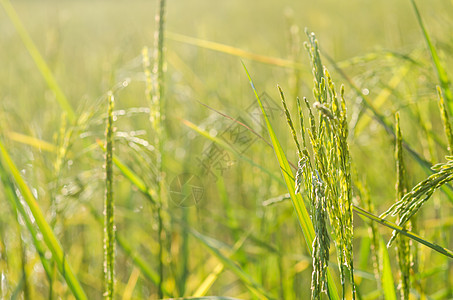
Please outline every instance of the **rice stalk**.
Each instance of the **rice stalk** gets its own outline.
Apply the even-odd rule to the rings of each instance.
[[[151,80],[152,88],[150,89],[151,93],[150,120],[156,133],[156,138],[160,138],[162,135],[162,124],[163,118],[165,118],[163,98],[164,94],[164,35],[165,13],[166,0],[159,0],[158,5],[158,10],[155,17],[156,25],[153,56],[153,66],[151,74]]]
[[[152,205],[156,205],[157,193],[156,189],[148,185],[144,182],[140,176],[131,169],[119,158],[113,154],[112,161],[126,179],[128,179],[145,197]],[[100,140],[96,140],[98,145],[105,153],[106,149]]]
[[[307,146],[305,128],[304,121],[304,117],[301,103],[300,99],[297,97],[296,99],[298,111],[298,113],[300,124],[300,128],[302,139],[303,144],[304,148],[304,153],[307,157],[308,155],[307,151],[306,153]],[[304,102],[306,102],[306,100],[304,97]],[[308,108],[310,108],[309,105]]]
[[[304,181],[305,189],[310,192],[311,219],[314,227],[315,235],[312,245],[312,254],[313,268],[311,286],[312,293],[311,295],[312,299],[320,299],[322,292],[327,293],[327,275],[329,256],[330,244],[330,240],[327,228],[326,199],[325,194],[325,185],[317,172],[313,172],[309,164],[309,155],[306,149],[302,153],[298,140],[292,119],[289,111],[286,102],[283,92],[279,86],[278,86],[288,125],[291,131],[295,143],[297,147],[299,157],[298,168],[295,180],[295,192],[300,193],[302,181]],[[300,101],[298,101],[298,107],[300,112]],[[311,180],[308,180],[308,176],[311,176]],[[303,124],[303,118],[300,123]]]
[[[305,44],[312,62],[314,81],[315,86],[313,92],[316,101],[314,106],[319,112],[318,125],[316,121],[307,100],[304,99],[309,112],[310,129],[308,133],[313,153],[313,167],[310,163],[310,156],[307,150],[301,151],[290,116],[283,95],[282,100],[287,117],[287,121],[298,149],[299,158],[298,169],[296,176],[296,191],[300,192],[302,180],[306,189],[316,191],[310,194],[310,201],[312,208],[312,217],[315,228],[316,235],[313,252],[314,268],[312,284],[312,298],[319,298],[324,287],[318,279],[325,279],[323,272],[327,268],[329,243],[328,233],[326,229],[326,212],[333,228],[335,245],[337,249],[341,283],[343,288],[343,299],[345,295],[345,268],[349,269],[352,288],[352,298],[356,296],[353,271],[352,232],[352,187],[350,171],[350,161],[349,148],[347,142],[348,130],[346,118],[346,108],[344,96],[344,87],[341,88],[340,101],[337,95],[334,84],[327,70],[323,67],[319,53],[319,46],[314,34],[308,35],[310,43]],[[301,133],[306,148],[305,133],[300,103],[298,100],[298,109],[302,128]],[[326,211],[318,211],[324,207]]]
[[[312,211],[312,219],[315,231],[315,238],[313,242],[313,268],[311,288],[312,290],[312,299],[321,299],[321,292],[327,292],[327,271],[329,258],[330,240],[327,228],[327,223],[326,200],[324,192],[324,185],[318,174],[313,175],[312,181],[313,185],[311,193],[314,200]]]
[[[386,219],[376,216],[365,210],[357,206],[354,206],[354,211],[363,216],[378,223],[398,232],[399,233],[408,237],[415,241],[428,247],[439,253],[448,257],[453,258],[453,251],[446,248],[440,246],[425,239],[421,237],[415,233],[408,230],[398,225],[388,221]]]
[[[280,94],[286,117],[288,125],[290,128],[291,134],[292,132],[293,139],[297,147],[299,158],[300,159],[303,157],[300,145],[299,144],[297,136],[295,129],[290,113],[286,104],[285,98],[282,90],[280,86],[277,86],[278,89]]]
[[[248,71],[243,63],[244,68],[264,118],[274,151],[278,161],[281,171],[283,177],[295,210],[310,253],[312,253],[312,244],[315,237],[315,233],[312,221],[303,201],[301,194],[295,192],[296,188],[296,183],[292,175],[292,170],[285,154],[271,124],[264,108],[263,103],[260,98]],[[329,270],[327,270],[327,277],[328,295],[330,299],[339,299],[338,293]],[[310,120],[313,127],[315,127],[314,120]],[[309,117],[314,117],[311,113]],[[302,165],[300,161],[298,165]]]
[[[423,204],[431,197],[434,192],[445,184],[453,180],[453,156],[446,156],[447,162],[445,163],[440,163],[432,167],[432,169],[437,172],[435,173],[419,183],[409,192],[404,195],[404,196],[381,215],[381,219],[390,215],[393,216],[399,215],[399,219],[397,223],[398,226],[404,226],[409,221],[411,217],[415,215]],[[388,243],[389,247],[390,246],[399,232],[394,231],[392,236]]]
[[[449,155],[453,155],[453,137],[450,120],[449,118],[449,114],[448,114],[441,88],[437,85],[437,91],[439,100],[438,105],[439,103],[439,108],[441,113],[441,117],[448,144],[448,149]]]
[[[105,287],[104,298],[111,300],[114,294],[115,268],[115,232],[114,209],[113,186],[113,134],[114,130],[113,123],[113,118],[114,98],[113,94],[109,91],[108,100],[108,112],[106,134],[106,147],[105,163],[106,185],[104,207],[104,280]]]
[[[353,253],[352,249],[353,227],[352,202],[352,190],[349,147],[347,143],[348,131],[348,126],[346,118],[346,106],[344,96],[344,86],[341,87],[340,100],[336,92],[335,86],[327,70],[323,67],[320,56],[318,42],[314,34],[308,34],[309,42],[305,44],[312,62],[314,81],[313,95],[316,101],[313,106],[319,111],[318,126],[316,131],[314,118],[310,115],[311,130],[309,134],[314,156],[314,170],[319,173],[321,179],[326,183],[325,192],[327,203],[327,210],[330,222],[333,228],[334,240],[337,251],[341,282],[343,289],[343,297],[345,297],[345,279],[346,275],[345,268],[349,269],[352,288],[352,298],[356,296],[353,271]]]
[[[400,272],[400,293],[403,300],[409,299],[410,281],[410,269],[411,265],[409,240],[403,236],[399,236],[397,243],[397,255]],[[395,114],[396,121],[396,142],[395,153],[397,174],[396,191],[396,199],[398,200],[402,198],[407,191],[406,184],[406,174],[403,157],[402,137],[400,123],[399,112]],[[406,229],[409,226],[402,226]]]
[[[380,124],[390,136],[395,137],[395,131],[392,124],[385,119],[384,115],[377,110],[374,106],[372,102],[368,97],[364,95],[360,88],[348,77],[329,56],[324,53],[324,55],[332,65],[339,74],[345,79],[347,83],[363,101],[366,108],[370,110],[378,124]],[[407,151],[423,169],[428,175],[433,174],[432,165],[430,162],[425,159],[422,155],[417,152],[403,139],[403,146]],[[453,202],[453,187],[448,185],[441,187],[442,191],[447,195],[447,199],[451,202]]]
[[[126,256],[130,258],[135,266],[140,270],[143,277],[147,279],[155,285],[158,286],[159,278],[157,272],[150,268],[145,259],[143,259],[131,245],[127,241],[124,237],[119,234],[115,233],[116,242],[119,248],[123,251]],[[88,204],[87,206],[93,217],[100,226],[103,226],[103,221],[102,217],[98,212],[92,205]],[[163,286],[164,293],[171,296],[173,295]]]
[[[155,17],[156,27],[154,39],[153,64],[152,71],[149,70],[150,65],[146,51],[143,52],[143,63],[146,76],[146,89],[145,93],[150,107],[150,122],[154,132],[154,145],[158,150],[156,154],[157,184],[157,193],[159,200],[156,210],[156,215],[158,223],[158,229],[157,229],[159,249],[158,253],[159,261],[159,266],[158,271],[159,275],[158,292],[158,297],[163,299],[164,265],[164,241],[166,240],[164,226],[163,211],[167,206],[166,199],[163,194],[164,184],[163,167],[162,163],[163,159],[164,133],[165,133],[163,123],[165,116],[164,107],[165,109],[164,96],[164,40],[165,10],[166,0],[158,0],[158,9]]]

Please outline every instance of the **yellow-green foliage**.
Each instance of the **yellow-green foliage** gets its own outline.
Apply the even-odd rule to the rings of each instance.
[[[126,299],[192,298],[213,295],[212,299],[342,299],[397,299],[398,285],[409,299],[452,299],[451,220],[453,198],[451,117],[453,108],[451,86],[452,9],[449,1],[412,1],[413,7],[410,1],[339,1],[238,1],[52,1],[22,1],[0,0],[0,263],[0,299],[14,299]],[[384,247],[394,229],[398,233],[397,242],[410,239],[411,285],[399,285],[397,251]],[[399,188],[398,201],[384,220],[375,216],[395,204],[395,182],[402,178],[395,169],[395,141],[404,157],[406,193]],[[303,50],[303,27],[315,29],[320,45],[312,35],[308,36],[308,57]],[[103,229],[109,251],[105,261],[108,271],[104,280]],[[116,95],[115,107],[108,113],[107,90]],[[110,130],[106,147],[105,128],[114,121],[118,131]],[[400,113],[399,125],[405,135],[399,135],[394,119],[395,111]],[[103,220],[104,199],[111,208],[115,204]],[[358,174],[351,181],[351,163]],[[180,205],[182,196],[190,205]],[[249,72],[243,72],[241,59]]]

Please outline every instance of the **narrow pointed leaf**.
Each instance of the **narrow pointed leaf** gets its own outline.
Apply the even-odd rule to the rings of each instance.
[[[248,289],[260,299],[275,299],[274,297],[264,290],[264,288],[254,281],[254,279],[248,274],[230,258],[223,254],[217,245],[221,243],[211,238],[207,237],[196,231],[192,229],[193,230],[188,231],[199,241],[205,246],[206,246],[211,253],[216,257],[231,271],[237,276],[238,276]]]
[[[74,295],[78,299],[87,299],[86,295],[79,282],[72,270],[61,246],[52,229],[45,219],[45,218],[38,204],[36,199],[20,173],[18,169],[10,157],[2,143],[0,140],[0,160],[8,173],[13,178],[30,210],[40,231],[47,246],[51,252],[60,272]]]

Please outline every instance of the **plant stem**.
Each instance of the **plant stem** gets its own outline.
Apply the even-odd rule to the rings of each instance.
[[[105,291],[104,295],[105,299],[113,299],[114,289],[114,282],[115,248],[115,234],[114,211],[113,186],[113,116],[114,98],[112,93],[110,92],[108,96],[108,117],[106,133],[106,160],[105,164],[106,180],[106,190],[104,206],[104,269]]]

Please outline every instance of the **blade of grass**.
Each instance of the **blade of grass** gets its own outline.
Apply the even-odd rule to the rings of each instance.
[[[16,193],[14,191],[14,187],[12,182],[8,178],[4,168],[0,162],[0,175],[3,186],[5,191],[6,197],[9,201],[12,209],[19,211],[23,219],[25,224],[31,235],[33,243],[41,261],[43,267],[50,282],[52,279],[52,268],[49,261],[45,257],[45,249],[40,239],[38,239],[38,234],[29,216],[26,212]]]
[[[399,236],[397,242],[397,258],[400,274],[400,285],[399,283],[400,296],[402,300],[409,300],[411,264],[410,251],[410,244],[407,238]],[[399,111],[395,115],[396,137],[395,154],[397,175],[397,179],[395,187],[396,191],[396,201],[402,198],[407,191],[406,182],[406,168],[404,162],[402,144],[402,135]],[[410,221],[411,225],[414,219],[411,219]],[[404,228],[410,228],[406,224]],[[402,216],[399,213],[398,219]]]
[[[442,247],[434,243],[429,242],[416,234],[407,230],[402,227],[388,221],[372,214],[357,206],[354,206],[354,211],[359,214],[368,218],[383,225],[396,231],[401,234],[405,235],[413,240],[426,246],[448,257],[453,258],[453,251]]]
[[[382,276],[381,274],[382,282],[382,286],[385,300],[397,300],[396,292],[393,275],[391,268],[389,256],[387,248],[384,242],[381,238],[380,241],[380,245],[379,249],[381,254],[379,255],[382,259]]]
[[[450,88],[450,81],[446,71],[442,65],[436,50],[432,42],[428,32],[424,24],[417,6],[415,0],[411,0],[412,5],[416,15],[417,20],[422,31],[427,45],[431,55],[438,77],[440,84],[445,96],[450,115],[453,115],[453,94]]]
[[[223,271],[225,267],[223,263],[219,263],[208,275],[195,291],[193,294],[194,297],[201,297],[206,295],[206,294]]]
[[[158,255],[159,263],[158,271],[159,275],[158,292],[158,299],[164,298],[163,288],[164,278],[164,254],[166,246],[171,249],[172,239],[166,239],[167,230],[164,226],[164,221],[162,217],[162,212],[167,208],[168,202],[165,192],[165,169],[163,163],[165,160],[165,153],[164,149],[166,136],[165,124],[166,114],[166,104],[164,80],[165,70],[164,71],[165,56],[164,46],[165,38],[165,24],[166,0],[158,0],[158,9],[155,15],[155,20],[156,24],[154,38],[153,63],[153,67],[148,78],[151,79],[151,86],[147,80],[147,87],[145,92],[145,96],[148,100],[150,111],[150,123],[154,130],[154,145],[158,150],[156,153],[156,168],[157,172],[156,183],[158,205],[154,208],[157,220]],[[149,73],[149,69],[146,64],[146,58],[144,54],[144,67],[145,73]]]
[[[120,159],[113,155],[112,161],[121,172],[133,185],[137,187],[142,194],[154,205],[158,205],[156,201],[158,192],[146,185],[146,183],[132,170],[123,163]],[[146,264],[144,260],[134,253],[131,247],[129,247],[125,240],[124,240],[117,235],[116,240],[120,247],[131,257],[134,262],[141,270],[143,274],[145,274],[148,279],[155,283],[158,288],[159,292],[163,293],[170,296],[171,295],[165,287],[164,289],[163,283],[160,278],[162,277],[156,273],[149,268]],[[101,149],[105,152],[106,150],[104,146],[100,140],[97,140],[97,143]]]
[[[208,105],[197,100],[195,101],[199,102],[202,105],[223,117],[228,119],[243,127],[256,136],[261,140],[268,146],[272,148],[272,144],[268,141],[262,136],[250,127],[244,123],[232,117],[213,108]],[[291,166],[295,169],[297,169],[297,167],[290,161],[288,161]],[[283,181],[280,182],[283,184]]]
[[[229,297],[217,296],[206,296],[202,297],[189,297],[175,298],[172,300],[241,300],[241,299]]]
[[[3,7],[14,26],[20,36],[22,41],[49,87],[55,94],[56,99],[61,107],[67,114],[68,118],[70,122],[75,122],[75,114],[72,107],[69,102],[56,80],[50,69],[45,61],[31,38],[14,8],[11,4],[9,0],[0,0],[0,3]]]
[[[250,159],[244,156],[239,153],[227,143],[221,139],[212,136],[207,132],[191,122],[187,120],[182,120],[183,124],[195,131],[201,135],[217,144],[227,150],[234,154],[234,155],[240,159],[245,161],[253,166],[258,168],[266,173],[272,178],[283,184],[285,183],[277,176],[271,172],[271,171],[256,163]]]
[[[39,150],[50,152],[57,153],[58,149],[55,145],[52,144],[34,137],[15,132],[10,131],[5,133],[6,137],[16,142],[31,146],[38,149]]]
[[[120,234],[116,234],[115,237],[117,244],[132,261],[135,266],[140,269],[141,273],[144,277],[150,281],[157,287],[159,280],[159,275],[152,269],[148,266],[145,260],[141,257],[139,255]],[[97,211],[91,204],[87,203],[88,208],[94,218],[101,227],[103,222],[101,215]],[[163,290],[165,294],[171,296],[172,294],[163,286]]]
[[[441,88],[437,85],[437,89],[439,101],[438,103],[441,114],[441,117],[444,128],[444,131],[447,139],[448,149],[450,155],[453,155],[453,138],[450,120],[445,106],[445,102],[443,97],[442,94]]]
[[[132,295],[135,288],[137,284],[138,279],[140,274],[140,270],[136,267],[134,267],[128,280],[127,285],[126,285],[122,296],[122,300],[128,300],[132,299]]]
[[[338,64],[341,68],[346,68],[356,66],[360,64],[364,64],[380,60],[378,59],[385,60],[400,60],[395,64],[398,64],[406,62],[410,62],[414,65],[421,67],[423,67],[423,64],[419,62],[412,58],[414,56],[413,53],[408,54],[404,54],[389,50],[380,50],[376,52],[369,52],[363,55],[352,57],[342,61],[339,61]]]
[[[167,32],[167,38],[176,41],[219,52],[228,54],[239,57],[248,59],[267,64],[288,68],[302,69],[304,66],[301,64],[290,60],[273,57],[257,54],[234,47],[227,45],[210,41],[204,40],[183,35],[171,32]]]
[[[359,259],[358,268],[365,270],[368,266],[368,262],[370,258],[371,253],[372,254],[370,250],[372,246],[371,239],[368,237],[363,237],[360,243],[360,248],[358,254]],[[360,286],[361,280],[361,278],[357,279],[356,278],[356,282],[357,286]]]
[[[333,66],[338,73],[345,79],[348,84],[356,93],[363,101],[365,105],[372,113],[376,121],[381,125],[382,125],[387,133],[395,139],[395,132],[393,127],[378,110],[374,107],[369,98],[365,96],[359,88],[345,73],[335,62],[332,58],[325,53],[323,54]],[[432,174],[436,172],[431,169],[433,165],[425,159],[418,153],[403,139],[403,146],[419,165],[422,167],[426,174]],[[451,185],[441,186],[441,190],[447,195],[447,199],[453,204],[453,188]]]
[[[24,247],[24,241],[23,234],[21,228],[21,221],[18,215],[17,211],[14,207],[14,202],[13,205],[13,210],[12,212],[14,217],[16,230],[17,230],[18,241],[18,245],[20,256],[21,281],[23,283],[22,287],[23,297],[24,300],[29,300],[31,295],[29,275],[31,273],[27,269],[27,256]]]
[[[315,237],[314,228],[307,210],[304,203],[301,195],[295,193],[295,184],[291,169],[285,154],[275,134],[272,126],[257,92],[250,75],[244,63],[242,63],[258,103],[262,111],[270,138],[284,179],[294,207],[310,253],[312,252],[312,244]],[[339,299],[338,293],[329,270],[327,271],[328,289],[328,293],[331,299]]]
[[[156,204],[155,200],[156,198],[156,191],[152,188],[148,186],[138,175],[125,164],[115,155],[113,155],[112,161],[121,172],[134,186],[139,189],[152,204]],[[51,152],[56,152],[57,150],[54,146],[49,143],[45,141],[28,136],[18,133],[10,132],[6,134],[11,140],[32,146],[36,148]],[[105,152],[106,150],[101,140],[96,140],[99,147]]]
[[[149,187],[137,174],[126,165],[114,154],[112,160],[115,165],[121,172],[138,190],[144,194],[147,199],[153,204],[156,204],[156,201],[155,201],[157,193],[154,189]],[[106,150],[101,140],[97,140],[97,143],[101,149],[105,152]]]
[[[211,253],[215,256],[244,283],[247,288],[260,299],[276,299],[265,290],[264,288],[254,281],[252,277],[248,274],[239,266],[231,259],[222,253],[216,243],[221,243],[211,238],[209,238],[196,231],[192,229],[189,232],[199,241],[205,246],[206,246]]]
[[[21,299],[21,293],[23,289],[24,282],[24,278],[22,277],[21,277],[15,288],[12,291],[10,299],[11,300]]]
[[[74,295],[77,299],[87,299],[85,293],[67,260],[63,250],[52,229],[45,219],[45,218],[38,204],[36,199],[17,168],[0,140],[0,158],[3,163],[2,164],[10,175],[14,180],[18,187],[33,216],[47,246],[51,252],[59,271],[65,280]]]
[[[272,147],[272,146],[269,141],[268,141],[257,132],[250,127],[244,123],[226,114],[221,112],[206,104],[198,100],[196,100],[197,102],[214,112],[220,115],[225,118],[229,119],[236,123],[245,128],[256,136],[264,142],[269,146]]]
[[[197,297],[205,296],[218,277],[222,272],[224,270],[225,266],[221,261],[207,277],[206,277],[193,294],[192,296]],[[235,244],[233,247],[230,257],[236,253],[244,243],[247,238],[249,234],[250,233],[245,233]]]

